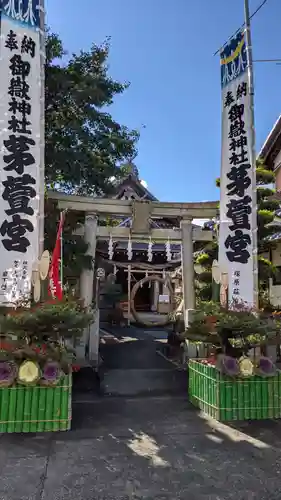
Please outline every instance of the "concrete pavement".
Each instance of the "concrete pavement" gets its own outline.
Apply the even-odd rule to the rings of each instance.
[[[238,429],[219,424],[200,415],[181,397],[164,396],[147,398],[105,398],[74,404],[74,428],[70,433],[2,436],[0,440],[0,500],[129,500],[133,499],[154,500],[175,500],[179,499],[198,500],[248,500],[253,499],[276,500],[281,498],[281,429],[279,423],[247,424]]]
[[[103,390],[105,394],[123,396],[174,394],[172,395],[186,394],[187,382],[187,374],[176,367],[157,353],[162,347],[167,338],[167,333],[164,329],[145,330],[134,327],[129,328],[110,328],[103,334],[101,344],[101,354],[104,360],[104,365]]]
[[[178,370],[157,354],[157,343],[162,334],[158,332],[157,337],[150,333],[122,329],[122,333],[114,331],[102,347],[104,358],[104,388],[99,394],[96,379],[90,380],[88,373],[78,375],[73,404],[73,427],[70,432],[33,435],[3,435],[0,439],[0,500],[218,500],[281,500],[281,424],[277,422],[255,422],[232,426],[223,425],[205,417],[190,405],[187,398],[187,374]]]

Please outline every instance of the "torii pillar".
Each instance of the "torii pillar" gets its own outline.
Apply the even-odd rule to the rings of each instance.
[[[80,296],[83,302],[84,308],[90,308],[92,304],[93,298],[94,274],[94,268],[96,248],[98,221],[97,215],[94,213],[87,213],[85,217],[84,230],[84,239],[88,246],[87,255],[90,255],[92,259],[92,269],[83,269],[80,280]],[[99,320],[96,316],[94,323],[90,327],[85,329],[82,336],[79,347],[77,347],[77,358],[81,359],[85,359],[86,355],[86,346],[89,346],[89,351],[91,351],[91,341],[96,335],[94,330],[96,329],[95,323]],[[91,352],[88,353],[91,360]]]
[[[192,220],[189,218],[185,218],[181,220],[182,240],[182,273],[183,283],[184,315],[185,327],[187,327],[192,317],[193,312],[195,308],[195,299],[194,276],[193,246],[193,231]]]

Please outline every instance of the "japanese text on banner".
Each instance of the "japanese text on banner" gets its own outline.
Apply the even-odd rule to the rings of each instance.
[[[250,102],[248,84],[247,63],[244,34],[241,32],[225,47],[221,55],[222,110],[222,158],[220,186],[221,190],[220,209],[219,261],[222,271],[228,273],[229,281],[229,303],[244,303],[251,307],[254,303],[253,258],[253,248],[252,233],[253,229],[252,208],[252,156],[250,110]]]
[[[0,304],[11,304],[27,296],[30,292],[32,267],[38,257],[38,232],[37,223],[39,203],[40,135],[40,60],[39,31],[27,24],[30,20],[31,10],[25,22],[14,22],[11,16],[15,13],[9,2],[4,2],[1,21],[1,51],[2,59],[0,63],[1,70],[0,91],[1,98],[0,103],[1,124],[0,147],[1,152],[0,161],[0,184],[1,188],[0,203],[0,249],[1,253],[0,268],[1,283],[0,298]]]

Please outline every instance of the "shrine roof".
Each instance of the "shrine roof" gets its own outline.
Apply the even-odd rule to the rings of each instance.
[[[268,168],[274,169],[274,161],[277,155],[281,149],[281,115],[280,115],[274,125],[268,136],[265,141],[258,155],[258,159],[263,159]]]
[[[116,186],[116,191],[112,198],[118,199],[122,199],[127,189],[130,187],[132,191],[136,193],[137,198],[145,200],[154,201],[158,201],[158,199],[142,184],[140,179],[133,174],[129,174],[121,183]]]
[[[137,167],[132,163],[127,164],[128,172],[128,176],[119,183],[115,184],[115,192],[111,198],[118,199],[122,199],[126,198],[126,195],[130,194],[130,199],[136,200],[159,201],[147,188],[139,177],[139,173]],[[156,228],[171,228],[175,226],[175,221],[167,219],[155,219],[151,221],[151,227]],[[130,219],[127,219],[122,225],[125,227],[130,227]]]

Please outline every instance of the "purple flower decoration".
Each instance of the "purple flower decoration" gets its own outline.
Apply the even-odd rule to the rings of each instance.
[[[229,376],[237,376],[239,373],[239,365],[236,359],[232,357],[228,356],[223,356],[221,359],[221,367],[222,373],[223,373]]]
[[[61,370],[60,365],[56,362],[47,362],[44,366],[42,376],[42,377],[46,383],[47,382],[51,384],[53,383],[57,383],[59,381],[61,374]]]
[[[14,364],[10,362],[3,361],[1,362],[0,363],[0,387],[2,386],[3,387],[12,385],[14,381],[16,374],[16,368]]]
[[[270,358],[266,357],[261,357],[258,361],[257,367],[256,370],[256,374],[263,377],[270,377],[275,375],[276,373],[276,368],[274,364]]]

